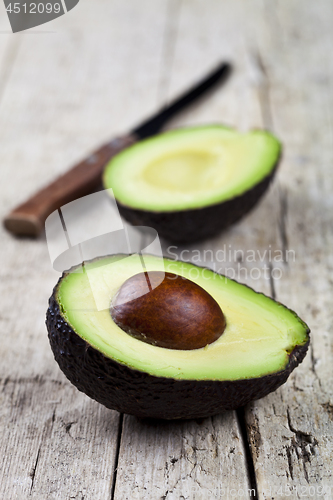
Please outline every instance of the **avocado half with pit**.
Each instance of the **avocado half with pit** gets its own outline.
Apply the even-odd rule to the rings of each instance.
[[[274,175],[281,151],[281,143],[268,131],[256,130],[246,133],[241,133],[231,128],[215,125],[172,130],[138,142],[117,155],[106,166],[103,177],[104,187],[113,190],[121,215],[133,225],[144,225],[155,228],[160,236],[174,242],[184,243],[212,237],[231,224],[235,222],[252,209],[267,189]]]
[[[163,282],[151,291],[128,302],[118,303],[123,293],[131,295],[143,273],[142,256],[134,255],[117,255],[100,258],[65,272],[55,287],[49,302],[46,321],[50,343],[56,360],[66,376],[78,389],[108,408],[142,417],[169,419],[201,418],[237,408],[269,394],[285,382],[292,371],[304,359],[309,343],[309,328],[293,311],[263,294],[213,271],[185,262],[144,255],[145,271],[150,275],[163,272],[172,278],[165,291]],[[200,329],[205,334],[205,323],[213,332],[207,340],[197,344],[192,339]],[[160,328],[162,323],[170,329],[171,345],[162,348],[158,332],[167,340],[169,335]],[[177,344],[171,335],[175,333],[189,339],[187,344]]]

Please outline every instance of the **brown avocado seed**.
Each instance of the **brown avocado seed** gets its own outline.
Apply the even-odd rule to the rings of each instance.
[[[112,318],[119,327],[131,335],[145,342],[164,348],[188,350],[201,348],[217,340],[224,331],[226,324],[224,315],[220,307],[213,297],[197,284],[179,275],[157,271],[138,273],[125,281],[112,301],[110,310]]]

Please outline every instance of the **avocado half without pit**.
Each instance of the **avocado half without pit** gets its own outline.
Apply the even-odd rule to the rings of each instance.
[[[214,236],[247,213],[258,201],[267,189],[275,173],[281,150],[280,142],[268,131],[256,130],[246,133],[241,133],[231,128],[215,125],[180,129],[165,132],[131,146],[114,157],[105,168],[103,179],[104,187],[113,190],[121,215],[133,225],[144,225],[155,228],[159,235],[173,242],[186,243]]]
[[[144,255],[145,270],[140,256],[134,254],[129,256],[117,255],[95,259],[64,273],[55,287],[49,302],[46,321],[50,342],[55,358],[64,374],[78,389],[108,408],[142,417],[169,419],[201,418],[237,408],[272,392],[285,382],[292,371],[304,359],[309,343],[309,328],[293,311],[270,298],[211,270],[189,263]]]

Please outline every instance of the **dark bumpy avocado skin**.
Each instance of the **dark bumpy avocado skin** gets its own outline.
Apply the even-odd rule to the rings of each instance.
[[[117,204],[121,215],[134,226],[146,226],[154,228],[158,233],[160,237],[175,243],[188,243],[213,237],[226,228],[240,219],[254,207],[268,188],[276,172],[280,157],[279,157],[271,173],[267,176],[259,183],[249,190],[238,196],[220,203],[201,208],[178,211],[162,212],[155,212],[136,209],[123,205],[117,200]]]
[[[63,317],[56,299],[57,285],[50,299],[46,322],[50,344],[56,360],[64,374],[78,389],[108,408],[140,417],[146,417],[162,419],[178,419],[203,418],[240,407],[255,399],[260,399],[284,384],[290,374],[303,359],[308,349],[309,341],[302,346],[297,346],[290,355],[289,363],[283,371],[259,378],[230,381],[211,381],[177,380],[170,378],[158,377],[130,368],[107,357],[92,347],[77,335]]]

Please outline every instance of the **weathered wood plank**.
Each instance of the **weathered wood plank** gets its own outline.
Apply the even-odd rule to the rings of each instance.
[[[119,417],[118,413],[110,411],[83,396],[65,380],[58,379],[45,379],[37,375],[30,378],[12,379],[8,378],[3,380],[1,398],[1,418],[2,436],[1,451],[3,458],[0,478],[2,498],[14,498],[19,500],[23,498],[47,499],[70,498],[109,498],[112,482],[117,444]]]
[[[149,0],[144,0],[137,5],[129,5],[119,0],[94,2],[81,3],[70,13],[51,24],[55,33],[39,34],[0,35],[16,37],[19,43],[16,59],[8,74],[1,104],[0,135],[1,139],[0,158],[0,217],[4,216],[7,211],[101,142],[131,126],[155,109],[160,84],[165,2],[153,6]],[[118,448],[119,414],[105,409],[78,392],[64,377],[54,361],[48,343],[44,321],[48,298],[59,275],[51,269],[45,241],[13,238],[0,227],[0,272],[1,385],[0,454],[4,458],[0,473],[0,497],[6,500],[28,498],[39,500],[64,498],[109,500],[112,492],[116,457]],[[3,53],[0,47],[0,64]]]
[[[81,2],[72,13],[53,22],[55,32],[47,35],[19,35],[17,46],[0,47],[0,74],[5,76],[0,105],[1,215],[101,141],[128,127],[177,93],[225,56],[236,62],[233,78],[226,86],[173,122],[173,126],[198,123],[224,122],[244,129],[264,125],[271,127],[282,139],[286,150],[277,179],[267,196],[249,216],[219,237],[203,244],[189,247],[191,260],[223,271],[260,290],[272,294],[298,312],[314,328],[311,353],[283,389],[250,406],[245,413],[256,476],[259,498],[286,498],[290,487],[305,487],[306,496],[321,497],[319,486],[333,486],[330,482],[332,439],[331,305],[332,283],[332,194],[332,142],[330,81],[332,70],[330,59],[332,8],[328,0],[318,4],[296,0],[285,2],[208,1],[188,0],[153,3],[148,0],[135,4],[107,0],[96,3]],[[57,276],[50,268],[45,242],[13,239],[1,229],[1,328],[2,388],[0,453],[4,458],[0,481],[0,496],[7,499],[36,498],[120,498],[235,498],[230,488],[244,489],[244,498],[253,497],[246,442],[239,426],[244,422],[241,411],[199,421],[159,424],[124,416],[119,454],[118,447],[119,414],[106,410],[77,392],[59,372],[48,346],[44,323],[46,301]],[[267,251],[295,251],[296,261],[290,253],[288,262],[274,261]],[[281,269],[281,279],[271,279],[263,266]],[[256,251],[256,261],[248,261],[246,251]],[[224,261],[218,258],[223,250],[227,252]],[[118,464],[115,488],[113,469]],[[200,260],[194,257],[193,250],[200,251]],[[179,255],[184,248],[172,249]]]
[[[327,168],[330,161],[332,140],[330,120],[325,108],[331,106],[328,96],[330,76],[325,73],[325,68],[331,68],[327,48],[332,44],[329,26],[332,19],[330,8],[308,10],[308,6],[299,2],[279,3],[279,10],[266,3],[266,13],[259,2],[245,11],[249,24],[243,31],[253,82],[261,104],[261,118],[258,123],[273,128],[282,139],[285,147],[285,156],[276,182],[270,193],[255,211],[241,223],[210,244],[210,248],[220,249],[223,240],[227,240],[227,248],[259,251],[261,256],[266,251],[272,250],[272,256],[262,263],[257,253],[256,265],[259,269],[268,264],[275,273],[271,280],[252,280],[250,273],[253,264],[241,263],[249,272],[243,272],[239,278],[258,289],[277,296],[279,300],[294,308],[310,323],[309,314],[318,322],[318,315],[322,315],[322,335],[312,340],[312,352],[284,388],[252,406],[246,413],[260,498],[285,497],[292,491],[295,496],[322,496],[322,486],[332,486],[329,480],[332,443],[331,403],[332,399],[329,332],[332,322],[329,301],[331,285],[327,266],[332,260],[330,251],[331,177],[327,178]],[[321,175],[313,165],[315,158],[321,159]],[[269,66],[267,75],[260,59],[260,53]],[[228,266],[238,271],[237,259],[233,258],[234,264],[227,262]],[[263,24],[267,23],[266,39],[262,38]],[[278,251],[288,262],[281,264]],[[318,70],[318,58],[323,64],[322,71]],[[319,36],[318,29],[323,29],[326,36]],[[275,27],[279,16],[284,19]],[[318,384],[326,388],[318,392]],[[314,139],[321,138],[316,147]],[[316,84],[308,86],[308,79]],[[302,22],[295,24],[301,15]],[[326,203],[322,203],[324,191]]]
[[[199,421],[190,420],[181,422],[143,421],[125,415],[117,472],[115,498],[127,500],[144,498],[148,500],[165,499],[172,500],[185,499],[230,498],[239,495],[243,498],[253,498],[255,493],[250,491],[249,480],[246,473],[245,452],[236,417],[233,411]]]
[[[206,419],[200,424],[196,422],[172,423],[142,422],[128,415],[124,419],[116,482],[115,499],[131,498],[164,499],[185,499],[231,498],[244,495],[244,498],[254,498],[247,460],[247,446],[239,427],[240,415],[231,412],[224,415]],[[210,1],[205,7],[198,1],[173,4],[174,11],[173,22],[178,28],[171,29],[175,40],[170,41],[169,61],[170,67],[169,81],[164,83],[167,100],[185,88],[189,80],[199,78],[203,71],[213,66],[222,59],[230,59],[236,62],[232,80],[221,89],[174,120],[171,127],[200,123],[224,123],[240,127],[245,130],[257,126],[262,122],[256,89],[252,84],[251,66],[247,63],[243,40],[241,35],[244,19],[240,16],[239,3]],[[262,214],[258,221],[254,214],[241,224],[211,241],[184,247],[171,246],[165,241],[163,247],[165,255],[182,258],[223,271],[227,268],[237,271],[237,262],[228,257],[229,243],[233,251],[244,249],[246,238],[249,237],[248,248],[252,248],[260,238],[264,239],[265,208],[261,207]],[[219,262],[216,253],[224,249],[225,244],[227,253],[225,261]],[[269,290],[269,284],[259,275],[259,288]],[[249,275],[249,263],[245,262],[246,270]]]
[[[332,140],[329,110],[332,105],[330,82],[332,71],[328,48],[333,42],[330,26],[333,18],[331,2],[321,2],[320,6],[297,1],[266,4],[261,17],[262,27],[258,31],[258,43],[265,85],[263,98],[271,109],[272,125],[283,141],[285,152],[279,175],[280,186],[280,227],[276,234],[281,246],[293,251],[295,256],[284,265],[282,278],[273,282],[277,298],[298,312],[309,324],[312,329],[311,347],[308,356],[282,389],[251,406],[246,415],[257,479],[259,498],[285,498],[290,495],[294,498],[330,498],[333,439],[332,412],[332,348],[329,334],[332,329],[332,308],[329,303],[332,295],[332,277],[331,256],[332,232],[331,228],[332,200],[331,196],[333,180],[330,165],[332,158]]]

